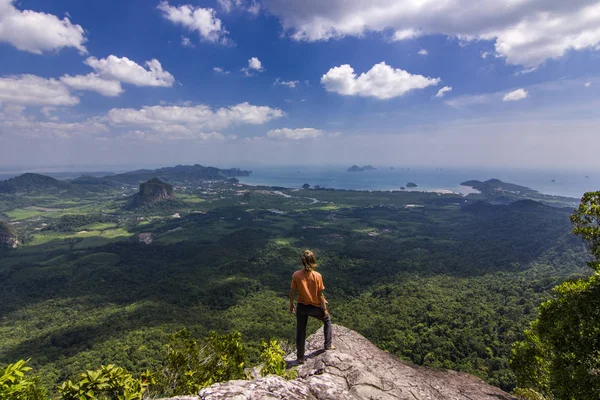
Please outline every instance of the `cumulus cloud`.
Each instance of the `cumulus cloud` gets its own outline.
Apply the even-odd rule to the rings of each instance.
[[[19,11],[13,4],[14,0],[0,0],[0,41],[8,43],[20,50],[38,54],[67,47],[76,48],[81,53],[86,53],[87,51],[84,45],[86,41],[84,30],[81,26],[72,24],[67,17],[60,19],[54,15],[30,10]]]
[[[280,139],[295,140],[312,139],[317,138],[324,135],[324,132],[322,130],[311,128],[299,128],[297,129],[284,128],[280,129],[269,130],[266,135],[270,138]]]
[[[248,67],[242,69],[246,76],[253,76],[253,72],[260,72],[264,71],[264,69],[260,60],[256,57],[253,57],[248,60]]]
[[[425,49],[421,49],[420,51],[419,49],[418,55],[420,55],[425,56],[429,54],[427,50]]]
[[[381,32],[394,31],[393,40],[407,40],[421,35],[440,34],[456,37],[464,41],[484,39],[494,41],[496,55],[505,58],[509,64],[531,67],[538,65],[548,59],[560,57],[570,50],[595,49],[600,43],[600,2],[593,0],[550,1],[480,0],[475,8],[471,0],[428,0],[424,1],[404,0],[329,0],[325,2],[321,0],[288,1],[278,0],[263,0],[263,6],[269,13],[278,17],[284,29],[294,40],[316,41],[340,38],[346,36],[360,36],[369,31]]]
[[[206,8],[196,7],[192,5],[182,5],[178,7],[170,6],[167,1],[162,1],[158,6],[158,8],[166,19],[176,24],[181,25],[190,30],[197,32],[202,40],[213,43],[219,43],[226,44],[228,41],[226,37],[228,32],[223,26],[221,20],[217,18],[215,10],[211,8]]]
[[[113,55],[111,55],[104,59],[98,59],[95,57],[90,57],[85,60],[85,63],[97,72],[103,79],[118,81],[132,84],[138,86],[167,87],[171,87],[176,79],[168,72],[163,70],[161,63],[155,59],[145,62],[147,69],[126,57],[119,58]]]
[[[102,79],[98,74],[90,73],[87,75],[79,75],[75,76],[65,75],[59,79],[70,87],[76,90],[81,90],[94,91],[106,96],[112,97],[120,95],[123,91],[123,90],[119,81]]]
[[[503,101],[516,101],[524,99],[528,97],[528,93],[525,89],[521,88],[515,90],[508,93],[503,97]]]
[[[351,66],[346,64],[332,68],[325,74],[321,77],[321,83],[327,91],[337,93],[343,95],[355,95],[367,97],[375,97],[379,99],[388,99],[401,96],[412,90],[425,88],[432,85],[436,85],[440,82],[440,78],[431,78],[418,75],[413,75],[406,71],[399,69],[395,69],[382,62],[372,67],[369,71],[358,76],[356,74]]]
[[[279,78],[276,78],[274,85],[277,86],[277,85],[284,86],[291,88],[295,88],[299,83],[299,81],[298,80],[292,81],[284,81]]]
[[[445,93],[452,91],[452,87],[448,86],[444,86],[443,88],[439,89],[435,97],[439,98],[444,97]]]
[[[19,76],[10,76],[0,78],[0,102],[11,104],[34,105],[67,106],[71,106],[79,103],[79,98],[71,94],[67,86],[60,81],[55,79],[47,79],[32,75],[23,75]]]
[[[111,109],[106,116],[106,121],[113,125],[134,127],[166,134],[184,136],[209,130],[223,129],[235,125],[259,125],[286,115],[282,110],[265,106],[256,106],[245,102],[237,105],[213,110],[208,105],[160,106],[146,106],[140,109]]]
[[[586,87],[589,87],[593,84],[591,82],[587,82],[583,85]]]
[[[50,137],[59,138],[69,138],[75,136],[104,134],[108,132],[106,125],[94,118],[81,121],[71,122],[60,121],[50,113],[58,111],[54,107],[50,106],[42,108],[42,112],[48,120],[40,120],[34,116],[24,114],[25,107],[17,105],[4,105],[0,110],[0,135],[4,134],[18,137],[39,138],[46,138]]]

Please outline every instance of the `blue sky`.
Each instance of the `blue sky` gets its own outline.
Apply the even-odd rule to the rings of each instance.
[[[284,164],[369,164],[600,169],[597,156],[600,96],[600,2],[588,0],[492,0],[448,2],[441,0],[271,0],[160,1],[0,0],[0,166],[123,165],[162,165],[196,163],[229,166]]]

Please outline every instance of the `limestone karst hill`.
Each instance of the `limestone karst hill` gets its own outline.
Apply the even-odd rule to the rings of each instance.
[[[440,371],[412,365],[402,361],[390,354],[379,349],[360,334],[341,326],[333,325],[333,341],[338,350],[325,352],[321,351],[323,340],[322,329],[307,339],[308,360],[305,364],[298,367],[298,378],[288,381],[277,376],[272,376],[251,380],[236,380],[213,385],[200,391],[199,396],[172,398],[182,400],[219,400],[223,399],[248,400],[284,399],[289,400],[367,400],[422,400],[510,400],[515,398],[495,387],[489,385],[480,379],[468,374],[451,371]],[[290,362],[295,358],[292,353],[288,358]]]

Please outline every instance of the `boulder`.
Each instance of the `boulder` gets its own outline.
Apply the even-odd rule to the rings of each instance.
[[[305,364],[297,366],[298,378],[289,381],[275,375],[251,380],[237,380],[215,384],[200,391],[197,399],[208,400],[260,400],[275,399],[298,400],[360,400],[404,400],[515,400],[516,398],[472,375],[453,371],[435,370],[410,364],[378,348],[360,334],[339,325],[333,325],[333,343],[338,349],[331,351],[323,351],[323,335],[322,328],[307,339],[307,360]],[[286,359],[290,367],[294,366],[295,354],[290,354]]]

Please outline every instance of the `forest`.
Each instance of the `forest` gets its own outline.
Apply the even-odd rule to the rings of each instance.
[[[381,348],[415,364],[469,372],[509,392],[517,386],[517,378],[509,366],[512,344],[524,339],[524,331],[538,315],[538,307],[552,296],[551,289],[567,279],[589,276],[589,256],[580,239],[571,233],[570,208],[553,207],[529,200],[518,200],[506,205],[493,205],[483,198],[420,192],[367,192],[269,188],[244,186],[231,179],[175,186],[175,201],[137,210],[124,208],[138,185],[116,186],[83,194],[3,194],[0,198],[0,213],[21,238],[22,245],[15,249],[0,248],[0,368],[26,358],[51,392],[59,383],[76,378],[80,372],[114,364],[136,374],[161,368],[168,338],[185,327],[193,338],[207,337],[212,330],[221,335],[240,331],[250,363],[259,363],[262,343],[276,338],[286,352],[292,350],[296,321],[287,309],[287,294],[292,273],[300,267],[300,253],[306,248],[315,251],[325,283],[333,322],[360,332]],[[319,326],[314,322],[309,327],[313,332]]]

